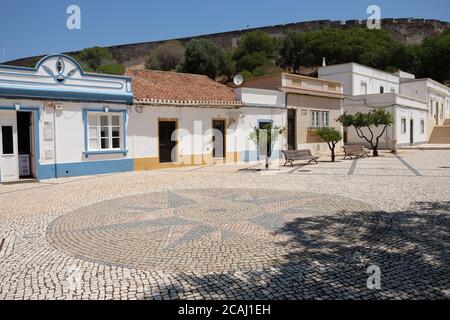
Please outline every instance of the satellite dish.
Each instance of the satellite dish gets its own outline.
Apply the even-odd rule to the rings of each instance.
[[[239,86],[243,84],[244,80],[243,76],[239,74],[235,76],[233,80],[234,84],[237,86]]]

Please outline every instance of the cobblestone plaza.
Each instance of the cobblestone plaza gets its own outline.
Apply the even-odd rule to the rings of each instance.
[[[259,164],[218,165],[52,180],[39,182],[0,185],[0,299],[369,299],[450,299],[450,185],[450,151],[403,150],[397,156],[385,152],[378,158],[330,162],[324,157],[318,165],[286,167],[267,173],[258,172]],[[367,284],[370,275],[366,272],[370,266],[380,267],[381,285],[379,289],[370,289]]]

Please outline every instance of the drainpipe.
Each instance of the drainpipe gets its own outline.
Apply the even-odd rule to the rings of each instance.
[[[289,126],[289,121],[288,104],[288,100],[289,92],[286,92],[285,95],[285,99],[286,121],[286,128],[287,128],[286,133],[286,137],[285,146],[287,151],[289,148],[289,143],[288,145],[289,139],[289,132],[288,134]],[[294,145],[294,150],[297,150],[297,122],[298,112],[296,112],[295,125]],[[298,111],[298,109],[295,110]]]
[[[58,178],[57,167],[57,154],[56,133],[56,113],[55,106],[53,103],[53,125],[54,135],[53,139],[54,147],[54,160],[55,174],[55,178]]]

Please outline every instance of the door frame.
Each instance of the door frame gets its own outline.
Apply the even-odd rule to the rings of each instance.
[[[297,137],[297,127],[298,113],[298,109],[296,108],[288,108],[286,114],[286,120],[287,128],[286,132],[287,136],[287,140],[288,150],[289,148],[289,110],[294,110],[295,115],[294,120],[294,149],[291,150],[296,150],[298,149],[297,142],[298,138]]]
[[[157,153],[158,163],[161,164],[168,164],[160,162],[160,135],[159,137],[160,122],[175,122],[176,142],[176,161],[168,163],[178,163],[179,161],[180,156],[179,151],[179,134],[178,130],[179,126],[178,118],[159,118],[158,116],[157,137],[158,137],[157,144]]]
[[[38,181],[40,177],[40,118],[42,107],[22,107],[22,105],[18,111],[15,106],[0,106],[0,111],[15,111],[15,112],[17,118],[17,111],[32,112],[34,128],[34,135],[33,133],[34,139],[35,157],[34,161],[35,169],[35,176]],[[19,159],[16,160],[19,161]]]
[[[24,110],[20,110],[16,112],[17,116],[17,120],[18,118],[20,113],[25,113],[28,115],[30,122],[30,126],[27,131],[28,136],[29,134],[30,148],[29,152],[30,170],[30,174],[28,177],[22,178],[19,177],[20,181],[22,179],[35,179],[36,177],[36,160],[35,162],[36,157],[35,150],[36,152],[35,143],[35,138],[34,140],[35,133],[35,129],[34,131],[35,125],[35,119],[32,112]],[[17,121],[17,129],[18,145],[20,141],[19,126],[19,121]],[[19,167],[19,172],[20,170],[20,165]],[[19,157],[20,159],[20,155],[19,153]],[[30,129],[31,126],[31,131]]]
[[[0,182],[5,183],[12,183],[16,182],[20,180],[18,142],[17,116],[17,112],[11,112],[7,111],[6,110],[7,114],[3,114],[3,118],[0,121]],[[8,143],[8,146],[11,142],[12,144],[10,151],[13,151],[5,154],[3,153],[4,149],[3,141],[4,139],[3,132],[3,128],[9,128],[10,138],[11,139],[7,139]],[[7,167],[8,169],[8,174],[5,173]]]
[[[223,121],[224,123],[224,138],[223,145],[224,143],[223,150],[224,156],[222,157],[213,157],[214,143],[213,141],[213,143],[211,153],[212,158],[220,160],[221,159],[226,159],[227,157],[227,138],[226,140],[228,122],[226,118],[212,118],[211,121],[211,127],[213,131],[214,129],[214,125],[213,127],[214,121]],[[211,140],[213,136],[213,132],[212,135]]]
[[[257,127],[259,130],[261,122],[262,123],[269,123],[272,125],[272,129],[274,125],[274,120],[268,119],[258,119],[257,122]],[[261,160],[260,147],[259,143],[257,146],[257,159],[258,161]],[[275,150],[271,150],[271,156],[273,155],[273,151]],[[268,149],[267,151],[269,151]]]
[[[439,104],[436,100],[435,105],[435,116],[436,126],[439,126]]]

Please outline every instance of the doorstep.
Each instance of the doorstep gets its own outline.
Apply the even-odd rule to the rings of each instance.
[[[400,147],[400,149],[405,150],[420,150],[424,151],[429,150],[450,150],[450,144],[421,144],[423,145],[405,146]]]

